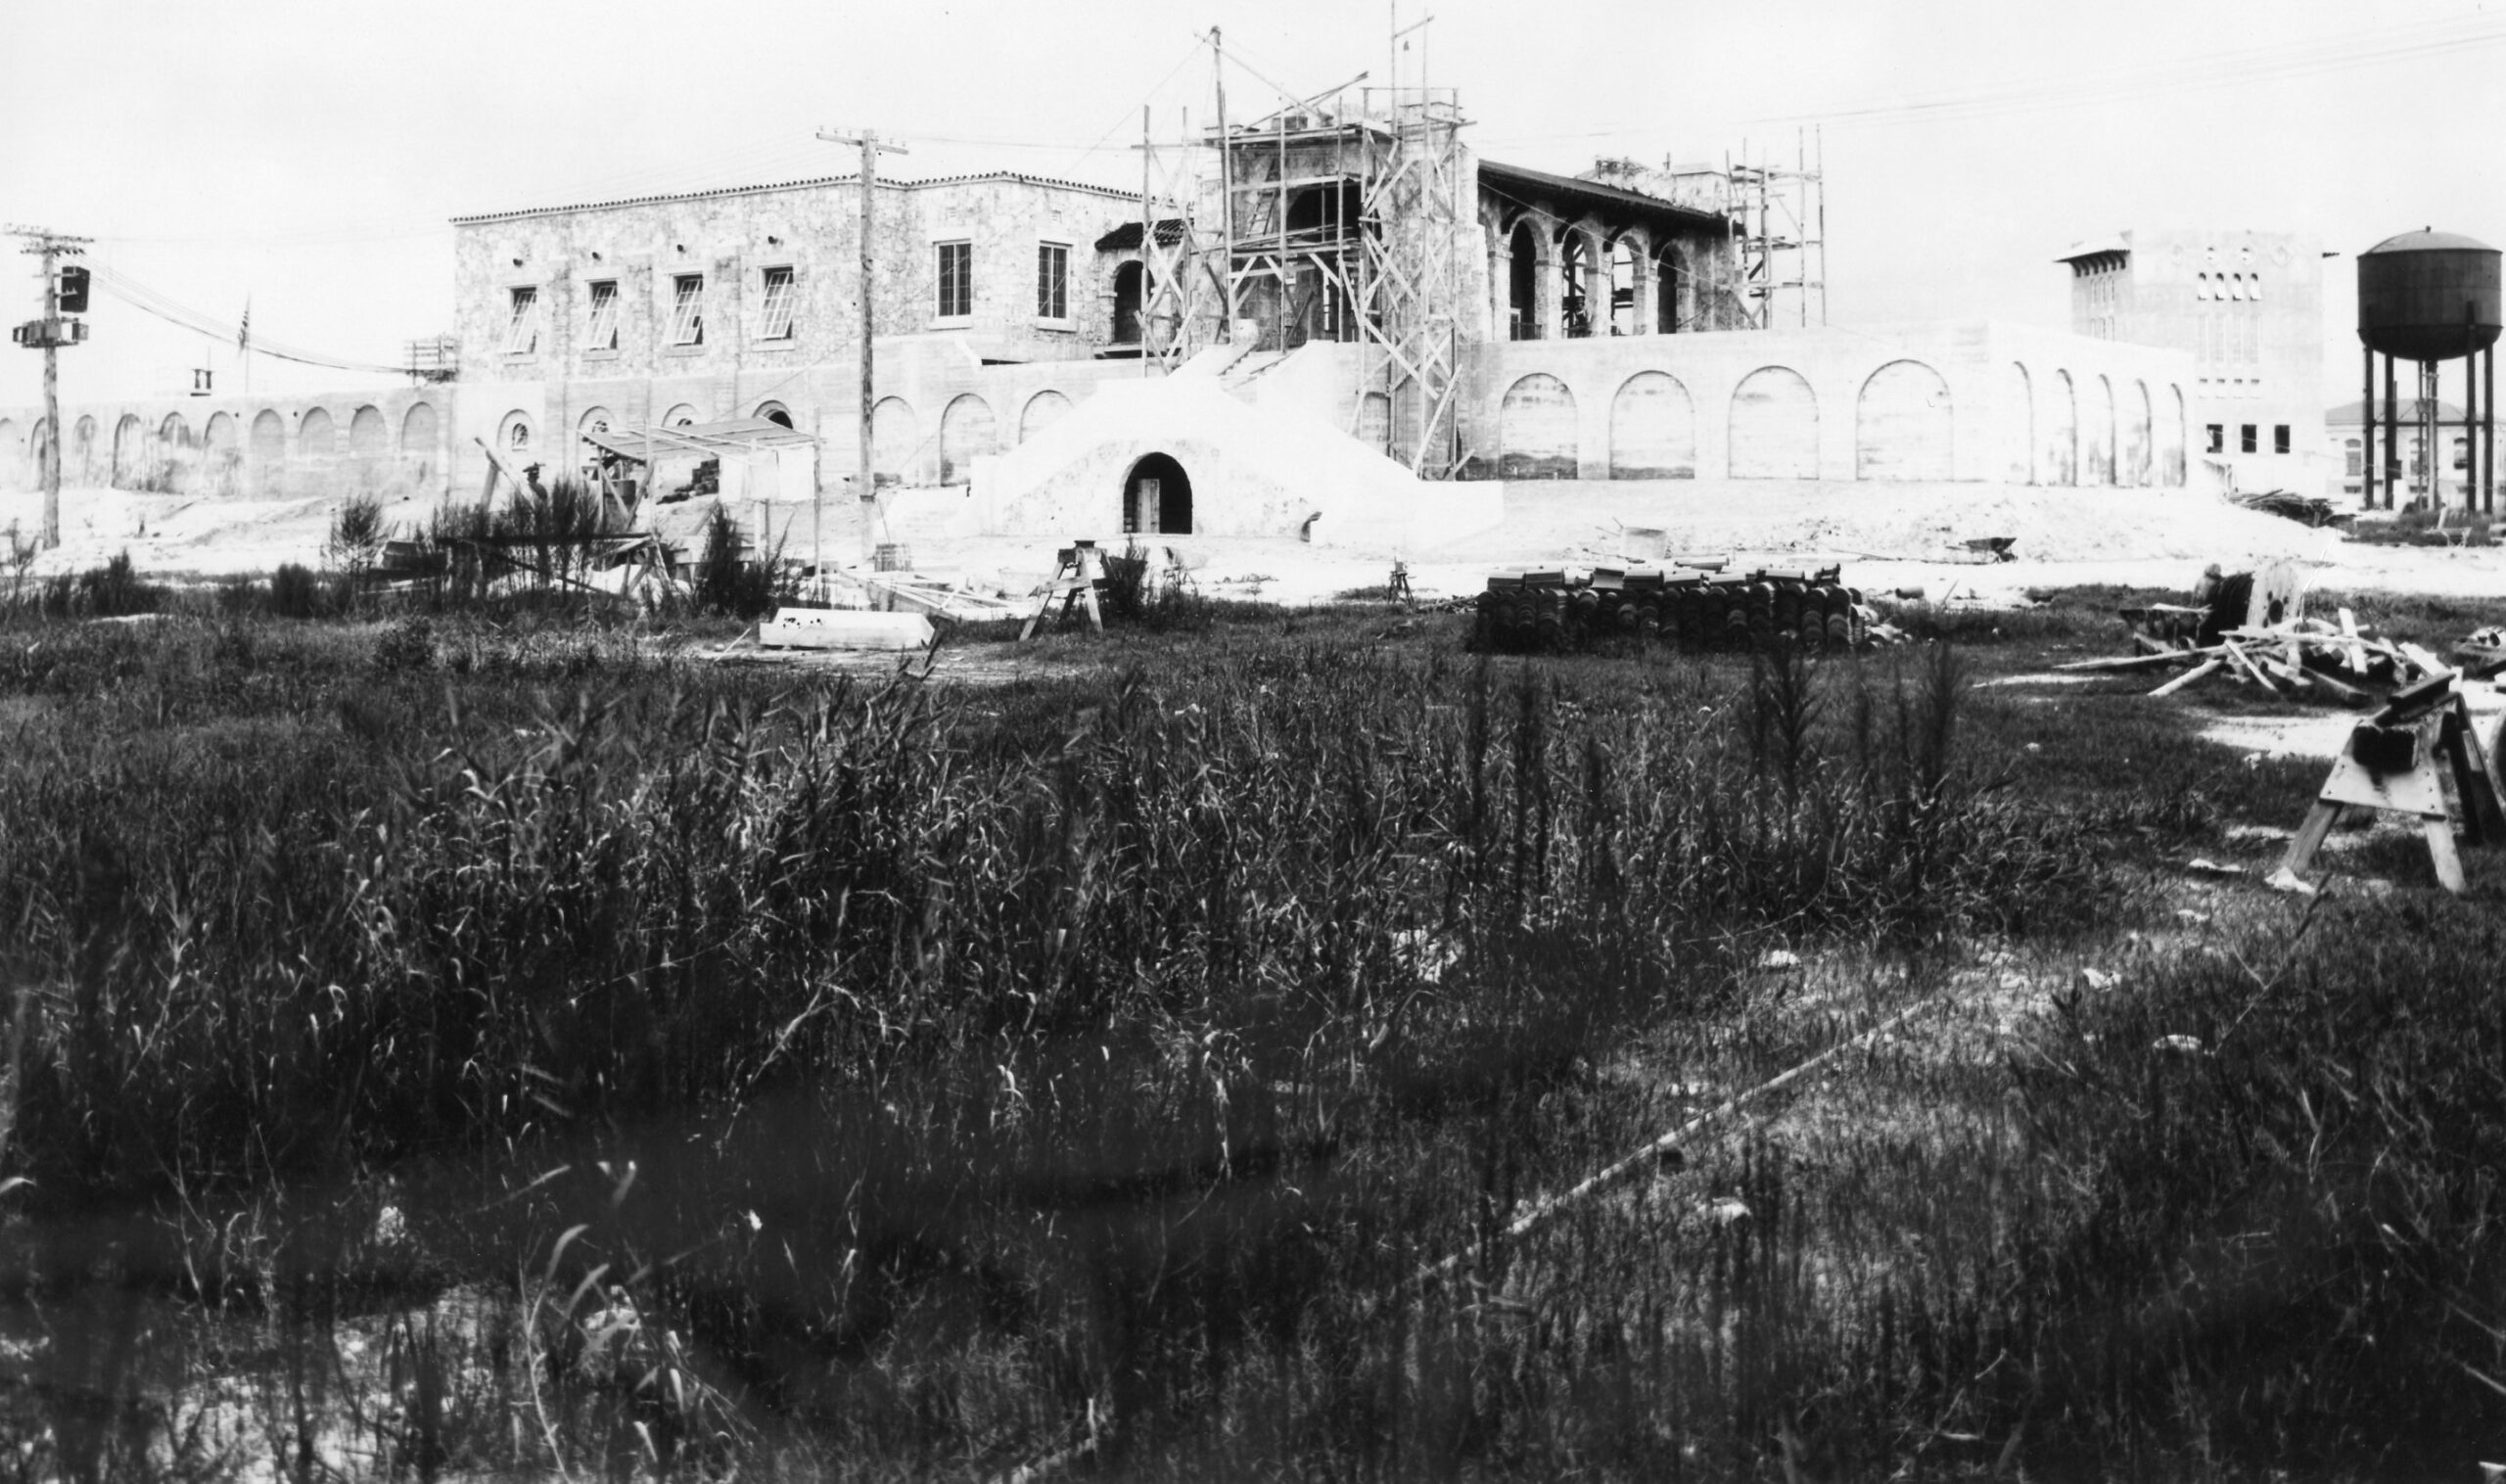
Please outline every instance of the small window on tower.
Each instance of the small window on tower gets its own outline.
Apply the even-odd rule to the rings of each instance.
[[[510,311],[507,337],[504,348],[507,354],[531,354],[536,349],[536,287],[517,287],[510,290]]]
[[[2253,453],[2258,451],[2258,425],[2240,425],[2240,448],[2243,453]]]
[[[2289,454],[2292,450],[2292,429],[2290,425],[2274,425],[2273,433],[2274,452],[2280,454]]]

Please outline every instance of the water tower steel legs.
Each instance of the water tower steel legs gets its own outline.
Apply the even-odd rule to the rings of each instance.
[[[2363,367],[2362,425],[2364,451],[2362,458],[2364,509],[2371,510],[2378,508],[2377,493],[2380,468],[2377,464],[2375,356],[2373,348],[2362,347]]]
[[[2384,357],[2385,379],[2385,415],[2386,509],[2395,508],[2395,487],[2400,481],[2402,471],[2398,452],[2397,383],[2393,357],[2389,353]]]
[[[2495,485],[2497,452],[2495,444],[2495,348],[2493,344],[2483,352],[2483,389],[2482,417],[2484,447],[2480,460],[2484,511],[2493,515],[2496,511],[2496,493]]]

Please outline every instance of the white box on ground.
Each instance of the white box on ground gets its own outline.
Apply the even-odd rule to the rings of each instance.
[[[762,646],[810,649],[908,650],[928,647],[935,633],[929,619],[923,614],[836,609],[784,608],[759,626],[759,641]]]

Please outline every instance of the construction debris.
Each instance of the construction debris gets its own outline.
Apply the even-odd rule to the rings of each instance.
[[[1582,571],[1552,569],[1494,573],[1478,599],[1473,646],[1516,652],[1581,650],[1611,636],[1657,640],[1687,648],[1762,649],[1781,636],[1808,649],[1844,648],[1901,636],[1879,623],[1858,590],[1841,585],[1840,570],[1726,572],[1642,565]]]
[[[2304,496],[2281,489],[2234,495],[2233,502],[2240,506],[2291,520],[2313,529],[2344,525],[2352,519],[2352,514],[2320,497]]]
[[[2419,821],[2438,882],[2447,891],[2460,896],[2468,885],[2454,845],[2458,827],[2472,844],[2492,844],[2506,838],[2506,812],[2494,758],[2481,742],[2453,672],[2440,670],[2393,693],[2377,715],[2361,719],[2295,836],[2274,880],[2285,877],[2301,884],[2314,855],[2344,812],[2399,813]]]
[[[919,613],[891,613],[857,610],[783,607],[757,627],[757,640],[762,647],[823,650],[909,650],[929,648],[934,632],[930,619]]]

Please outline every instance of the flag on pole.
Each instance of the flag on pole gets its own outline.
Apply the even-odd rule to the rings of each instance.
[[[237,342],[239,349],[249,349],[250,302],[249,298],[242,317]]]

